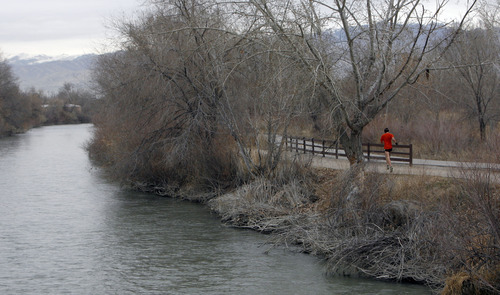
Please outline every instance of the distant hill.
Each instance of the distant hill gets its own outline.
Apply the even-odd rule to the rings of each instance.
[[[20,55],[8,58],[7,62],[11,65],[13,73],[19,78],[20,89],[27,90],[33,87],[38,90],[42,90],[47,94],[51,94],[55,93],[66,83],[70,83],[74,84],[76,88],[88,88],[90,80],[90,70],[98,55],[91,54],[79,56],[66,56],[52,57],[43,55],[33,56]]]

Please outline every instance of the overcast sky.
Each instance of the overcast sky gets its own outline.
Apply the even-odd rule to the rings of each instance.
[[[127,17],[131,16],[141,8],[142,0],[14,0],[0,0],[0,51],[5,57],[25,53],[30,54],[63,55],[76,55],[94,53],[101,48],[106,39],[113,31],[106,27],[110,24],[112,19]]]
[[[141,4],[145,0],[0,0],[0,52],[6,57],[26,53],[32,55],[44,54],[52,56],[63,55],[78,55],[98,52],[106,42],[106,38],[115,32],[107,27],[113,19],[118,19],[132,16],[142,8]],[[445,14],[450,14],[457,11],[457,7],[463,7],[468,0],[449,0],[449,7]],[[423,0],[429,3],[435,3],[435,0]]]

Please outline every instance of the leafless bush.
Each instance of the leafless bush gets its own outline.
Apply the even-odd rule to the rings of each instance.
[[[284,161],[280,165],[273,177],[260,177],[230,192],[213,199],[208,203],[211,209],[222,217],[225,222],[232,225],[244,228],[249,228],[263,232],[267,232],[282,231],[290,225],[291,221],[301,215],[301,209],[315,200],[312,190],[309,186],[308,174],[307,169],[297,162],[289,161]]]
[[[406,177],[366,174],[362,186],[353,182],[358,173],[351,170],[341,173],[335,181],[331,197],[327,203],[328,210],[320,214],[298,215],[282,217],[287,226],[274,237],[275,243],[300,245],[303,251],[323,256],[328,260],[331,272],[338,274],[355,274],[382,279],[423,283],[449,294],[450,290],[475,290],[476,294],[497,294],[499,274],[498,221],[499,212],[498,187],[487,170],[468,170],[469,179],[445,180],[422,176],[410,181]]]
[[[343,274],[359,274],[382,279],[424,283],[437,289],[442,288],[446,277],[450,270],[459,268],[460,262],[453,250],[460,238],[453,229],[457,224],[450,224],[448,212],[456,205],[449,202],[456,196],[456,189],[447,189],[440,195],[436,188],[451,185],[435,179],[431,182],[423,179],[404,185],[400,183],[407,181],[391,177],[366,174],[364,184],[359,191],[353,193],[351,184],[353,176],[352,172],[346,172],[339,176],[334,187],[327,214],[312,214],[305,218],[287,219],[288,228],[275,236],[275,241],[284,244],[298,244],[302,246],[303,251],[321,255],[328,259],[331,272]],[[414,191],[404,194],[401,199],[400,192],[404,189]],[[436,186],[431,189],[424,186]]]
[[[454,200],[450,201],[451,205],[446,215],[448,228],[453,234],[453,243],[449,245],[457,262],[456,267],[447,283],[444,294],[452,294],[452,289],[463,288],[469,288],[475,292],[470,294],[498,294],[500,289],[500,214],[499,177],[492,167],[480,167],[469,164],[461,169],[460,176],[457,181],[461,189],[460,195]]]
[[[349,270],[375,278],[402,281],[415,281],[429,284],[438,282],[443,276],[445,269],[437,263],[434,263],[436,259],[433,255],[437,246],[433,234],[432,225],[433,213],[425,213],[419,203],[413,201],[399,200],[387,203],[381,199],[386,187],[391,185],[392,179],[379,175],[367,175],[362,189],[354,195],[348,184],[353,175],[345,174],[338,180],[339,188],[333,195],[327,222],[328,226],[325,233],[330,241],[334,241],[328,256],[332,272],[343,273]],[[349,201],[352,197],[356,201]]]
[[[390,117],[380,116],[369,125],[364,135],[366,141],[373,142],[379,142],[382,131],[385,127],[390,127],[391,131],[400,143],[409,143],[413,144],[414,148],[415,157],[424,158],[456,159],[464,157],[466,152],[473,150],[477,150],[483,147],[479,144],[468,123],[464,121],[460,114],[456,114],[443,112],[438,113],[434,113],[424,110],[415,116],[408,122],[403,122],[396,118]]]

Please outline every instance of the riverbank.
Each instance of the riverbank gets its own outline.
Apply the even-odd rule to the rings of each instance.
[[[278,245],[298,245],[303,252],[319,256],[328,262],[329,272],[338,275],[353,275],[391,281],[424,284],[443,294],[468,294],[462,289],[472,286],[477,292],[471,294],[491,294],[500,288],[499,255],[499,186],[491,169],[458,169],[459,177],[446,177],[422,174],[410,175],[382,172],[369,166],[338,170],[314,167],[310,158],[290,157],[281,161],[271,175],[256,177],[244,177],[237,171],[232,170],[224,175],[237,177],[238,182],[219,182],[212,186],[198,177],[182,178],[178,175],[190,176],[185,167],[180,170],[170,169],[155,165],[143,175],[135,175],[135,181],[128,182],[131,188],[163,196],[173,197],[206,204],[229,226],[250,229],[270,235],[272,242]],[[114,158],[96,158],[95,155],[104,155],[95,146],[113,150],[114,145],[102,140],[89,151],[91,157],[105,163]],[[121,181],[132,174],[119,174],[115,168],[111,174]]]
[[[357,178],[352,170],[337,171],[330,169],[305,167],[300,173],[304,178],[275,181],[267,179],[258,179],[229,192],[210,199],[207,204],[228,225],[240,228],[247,228],[271,235],[272,242],[281,245],[299,245],[303,252],[323,257],[329,263],[329,272],[339,275],[359,275],[377,279],[424,284],[443,294],[466,294],[467,285],[478,292],[471,294],[495,294],[491,290],[499,281],[498,269],[495,261],[478,266],[474,261],[480,256],[488,256],[492,235],[484,230],[488,221],[482,218],[481,202],[489,202],[471,195],[467,196],[467,190],[476,186],[481,182],[480,175],[462,175],[465,179],[448,178],[424,175],[393,175],[367,172],[362,186],[358,186],[352,181]],[[495,195],[500,191],[497,185],[492,185]],[[477,240],[478,232],[484,239],[480,244]],[[207,202],[206,196],[202,196],[198,201]]]
[[[250,231],[241,231],[221,226],[220,221],[205,206],[128,190],[113,181],[108,181],[102,170],[91,165],[82,147],[94,128],[90,125],[60,125],[34,129],[22,135],[0,140],[0,198],[2,202],[0,209],[0,250],[2,254],[0,261],[0,294],[20,294],[27,295],[50,294],[202,294],[206,295],[237,294],[255,295],[266,294],[307,294],[326,295],[338,293],[351,294],[402,294],[421,295],[426,289],[412,286],[388,284],[364,280],[325,277],[323,264],[313,257],[262,246],[269,237]]]

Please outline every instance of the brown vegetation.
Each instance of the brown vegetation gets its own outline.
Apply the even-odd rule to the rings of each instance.
[[[28,129],[38,125],[43,121],[43,111],[41,105],[41,100],[35,93],[24,93],[20,90],[18,85],[9,65],[0,57],[0,137],[26,131]]]
[[[353,191],[353,170],[338,172],[326,170],[306,169],[294,178],[275,180],[261,179],[241,187],[234,191],[211,200],[209,204],[226,222],[235,226],[273,233],[273,241],[279,244],[299,244],[304,251],[325,257],[330,263],[330,271],[341,275],[362,274],[381,279],[424,283],[438,290],[444,286],[444,294],[494,294],[499,291],[500,283],[498,273],[500,245],[497,237],[500,219],[499,185],[487,181],[488,172],[476,179],[474,171],[463,170],[472,176],[464,179],[449,179],[426,176],[407,176],[367,174],[361,191]],[[466,281],[462,289],[473,288],[477,293],[453,293],[452,289]]]
[[[94,95],[88,91],[74,89],[71,84],[65,84],[56,95],[48,96],[39,91],[32,89],[28,91],[22,91],[19,86],[13,74],[10,65],[0,57],[0,137],[24,132],[31,128],[43,125],[64,124],[85,123],[89,123],[94,110],[96,107],[96,100]]]
[[[465,176],[455,179],[371,174],[364,170],[360,149],[361,139],[378,143],[382,129],[389,126],[399,142],[413,143],[418,157],[498,162],[498,97],[492,97],[479,113],[488,115],[488,126],[480,130],[471,123],[477,119],[470,110],[471,93],[458,78],[459,74],[442,55],[453,46],[468,46],[466,41],[455,45],[459,29],[450,26],[436,27],[435,14],[426,18],[416,14],[420,26],[412,27],[402,20],[412,19],[413,9],[404,9],[414,1],[395,7],[385,6],[387,19],[361,18],[380,2],[365,0],[361,11],[350,11],[339,0],[322,21],[313,12],[318,1],[288,8],[281,2],[251,1],[247,3],[182,1],[155,1],[151,14],[119,26],[124,41],[122,51],[102,56],[95,69],[95,81],[102,95],[101,109],[95,117],[95,135],[87,147],[91,157],[107,167],[113,176],[134,188],[164,195],[206,202],[227,224],[273,234],[277,243],[301,245],[304,251],[323,256],[329,261],[331,272],[348,274],[354,272],[381,279],[424,283],[437,288],[443,288],[446,278],[469,278],[449,280],[447,291],[455,288],[454,283],[466,281],[482,292],[498,292],[498,227],[499,211],[497,182],[487,180],[492,174],[473,175],[481,169],[464,169]],[[352,169],[338,173],[310,168],[309,163],[284,156],[282,143],[275,141],[280,133],[341,140],[350,153]],[[330,21],[341,21],[344,27],[340,38],[323,26]],[[487,81],[495,81],[497,72],[489,70]],[[488,83],[488,91],[497,91],[496,85]],[[476,69],[477,64],[465,64],[460,66]],[[498,43],[484,44],[494,50]]]

